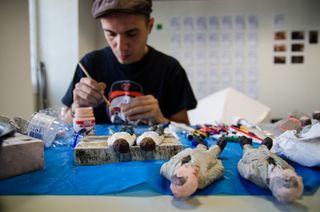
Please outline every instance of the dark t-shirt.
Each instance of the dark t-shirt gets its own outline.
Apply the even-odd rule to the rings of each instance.
[[[105,91],[105,96],[110,99],[110,90],[113,84],[119,81],[128,80],[138,85],[142,88],[142,93],[145,95],[151,94],[158,100],[160,108],[163,114],[167,118],[183,109],[192,109],[196,107],[197,102],[185,72],[177,60],[156,50],[149,46],[149,51],[140,61],[130,64],[119,64],[110,47],[108,47],[86,54],[81,60],[82,65],[86,68],[92,78],[98,82],[102,82],[106,83],[107,87]],[[62,99],[63,104],[70,107],[73,102],[73,90],[77,82],[83,77],[86,77],[78,65],[75,74],[71,83],[65,95]],[[111,123],[105,103],[102,103],[94,109],[95,117],[97,123]]]

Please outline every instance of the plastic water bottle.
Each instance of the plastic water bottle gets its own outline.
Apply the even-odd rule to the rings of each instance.
[[[34,113],[30,122],[29,123],[27,130],[27,134],[32,137],[40,139],[44,142],[44,146],[47,148],[51,146],[56,137],[58,133],[63,127],[64,126],[63,122],[59,118],[47,115],[43,113]]]

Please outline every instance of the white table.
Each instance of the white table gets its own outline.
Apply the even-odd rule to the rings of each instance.
[[[77,212],[88,211],[92,212],[97,211],[137,211],[144,212],[142,211],[154,212],[159,211],[163,212],[168,211],[229,211],[227,212],[250,211],[297,211],[320,212],[320,188],[313,196],[304,196],[293,204],[288,205],[277,202],[273,197],[257,196],[196,196],[184,201],[178,201],[167,195],[160,195],[156,193],[145,195],[141,192],[128,192],[120,195],[104,196],[47,196],[43,195],[19,196],[0,196],[0,212],[32,212],[41,211],[48,212],[75,211]]]

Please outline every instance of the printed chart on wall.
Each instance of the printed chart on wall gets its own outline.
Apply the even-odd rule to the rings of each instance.
[[[198,99],[200,99],[212,93],[228,87],[232,87],[241,92],[253,98],[258,98],[258,54],[258,31],[259,25],[258,15],[232,15],[210,16],[171,16],[167,25],[170,29],[170,54],[179,60],[185,69]]]
[[[274,56],[273,57],[274,64],[279,65],[292,64],[296,65],[305,63],[305,50],[309,45],[313,45],[318,43],[318,30],[307,30],[293,29],[289,30],[286,26],[286,14],[275,14],[273,19],[274,37],[273,36],[274,42],[273,50]]]

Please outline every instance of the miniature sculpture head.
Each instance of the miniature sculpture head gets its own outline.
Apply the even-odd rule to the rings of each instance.
[[[120,138],[114,141],[116,142],[113,143],[112,148],[113,148],[115,152],[122,153],[128,153],[129,151],[129,144],[126,139],[122,138]]]
[[[198,189],[199,183],[199,173],[198,169],[191,164],[189,163],[184,163],[183,165],[178,168],[177,169],[174,176],[173,177],[172,175],[170,188],[173,194],[176,198],[182,198],[190,196]]]
[[[288,203],[293,202],[301,196],[303,191],[303,187],[302,178],[296,174],[293,170],[289,169],[282,170],[278,167],[274,167],[272,171],[270,173],[270,182],[269,187],[272,192],[273,195],[281,202]]]
[[[244,151],[243,156],[238,164],[238,169],[241,176],[245,178],[262,187],[265,187],[270,189],[274,197],[279,201],[285,203],[290,203],[294,201],[299,198],[302,194],[303,190],[303,185],[302,178],[296,174],[295,170],[288,163],[278,156],[270,151],[273,141],[269,138],[264,139],[259,148],[254,149],[252,146],[252,139],[244,137],[240,137],[240,144]]]
[[[160,145],[164,138],[164,129],[162,125],[155,125],[147,129],[149,130],[145,132],[137,138],[137,143],[140,147],[142,151],[151,151],[155,150],[156,146],[159,145]]]
[[[216,143],[218,144],[211,146],[209,150],[204,144],[200,144],[194,149],[188,148],[183,150],[173,157],[166,163],[162,165],[160,172],[161,174],[171,181],[170,188],[175,198],[185,198],[190,196],[198,189],[202,189],[224,175],[224,169],[220,160],[217,159],[223,149],[226,145],[227,140],[223,137]]]
[[[141,150],[146,151],[153,151],[156,147],[156,145],[154,141],[151,137],[146,137],[142,139],[140,145]]]
[[[112,147],[116,153],[128,153],[130,149],[130,146],[134,145],[134,144],[136,137],[136,136],[132,127],[130,126],[124,126],[120,131],[115,133],[111,136],[108,139],[108,145]]]

